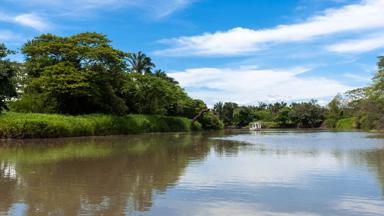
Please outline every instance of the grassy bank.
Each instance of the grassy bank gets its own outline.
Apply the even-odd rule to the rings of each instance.
[[[338,120],[336,124],[336,129],[347,130],[356,129],[357,127],[357,122],[356,124],[357,120],[355,118],[351,117],[352,118],[346,118]]]
[[[107,135],[118,135],[149,132],[181,132],[201,129],[201,124],[195,123],[192,127],[190,119],[179,117],[173,117],[154,115],[136,115],[117,116],[98,114],[75,116],[70,116],[54,114],[17,113],[11,112],[0,114],[0,138],[42,138],[65,137],[84,136]]]

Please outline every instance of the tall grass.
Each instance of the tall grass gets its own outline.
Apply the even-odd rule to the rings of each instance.
[[[7,112],[0,115],[0,138],[42,138],[63,137],[82,136],[109,135],[128,134],[150,132],[181,132],[201,129],[200,123],[191,124],[191,120],[186,118],[155,115],[138,115],[114,116],[110,115],[98,114],[75,116],[71,116],[55,114],[18,113],[12,112]]]

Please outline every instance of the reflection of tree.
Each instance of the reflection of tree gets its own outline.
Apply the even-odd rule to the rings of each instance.
[[[83,138],[42,141],[29,141],[41,143],[27,143],[14,145],[19,147],[6,147],[0,148],[0,158],[9,161],[14,161],[18,175],[24,184],[18,186],[16,180],[7,180],[4,175],[0,175],[0,212],[6,210],[12,203],[17,202],[16,197],[28,204],[28,215],[70,215],[87,214],[120,215],[132,211],[145,211],[151,207],[154,192],[164,192],[169,187],[175,184],[191,160],[202,160],[208,153],[211,146],[206,143],[213,143],[207,137],[201,134],[155,134],[151,135],[140,135],[124,137]]]
[[[384,194],[384,149],[376,149],[374,150],[362,153],[363,155],[363,157],[367,163],[367,164],[377,175],[378,180],[381,185],[383,193],[382,191],[383,196]]]
[[[217,140],[215,143],[214,147],[213,145],[214,150],[217,154],[221,156],[236,155],[239,153],[239,146],[246,145],[248,144],[242,143],[241,143],[234,141],[221,140]]]

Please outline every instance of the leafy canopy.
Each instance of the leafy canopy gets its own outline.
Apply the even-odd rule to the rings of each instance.
[[[6,48],[4,44],[0,44],[0,113],[3,109],[7,109],[6,102],[13,97],[17,96],[16,90],[16,86],[14,80],[14,79],[16,75],[16,68],[14,63],[7,59],[5,59],[8,55],[13,54],[14,54],[14,52]]]
[[[97,112],[105,112],[119,114],[126,112],[127,108],[120,95],[120,90],[124,81],[123,76],[127,66],[125,60],[127,54],[119,50],[113,48],[105,35],[91,32],[87,32],[67,37],[62,37],[50,34],[46,34],[39,36],[28,42],[23,46],[22,51],[26,58],[26,70],[30,81],[27,85],[27,94],[23,97],[27,97],[32,94],[37,94],[44,98],[44,103],[50,104],[54,104],[51,111],[60,113],[77,114]]]

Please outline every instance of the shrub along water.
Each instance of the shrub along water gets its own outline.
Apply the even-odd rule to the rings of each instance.
[[[145,132],[183,132],[202,129],[200,123],[196,122],[192,125],[191,120],[181,117],[176,117],[156,115],[143,115],[135,114],[123,116],[116,116],[100,114],[96,114],[76,116],[71,116],[55,114],[45,114],[23,113],[6,112],[0,115],[0,138],[48,138],[59,137],[82,136],[105,135],[130,134]]]

